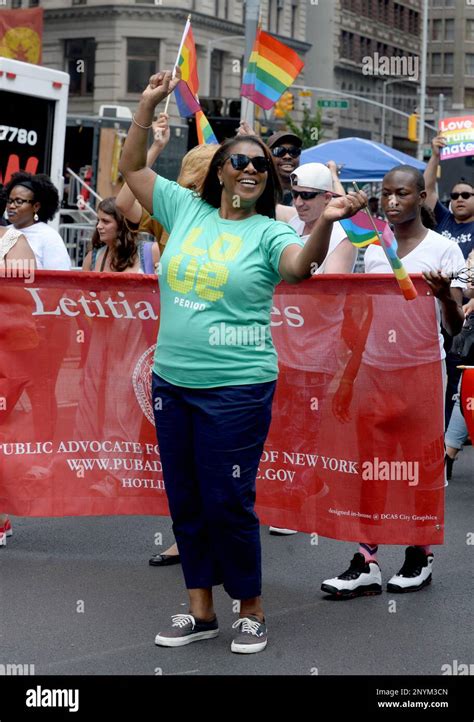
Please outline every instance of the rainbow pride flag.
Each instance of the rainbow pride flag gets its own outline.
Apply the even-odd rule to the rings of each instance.
[[[199,82],[197,70],[197,57],[192,29],[189,18],[186,23],[178,53],[177,65],[181,70],[181,80],[175,90],[175,97],[179,112],[181,117],[189,117],[195,114],[200,108],[198,100]]]
[[[372,223],[368,215],[364,211],[360,211],[350,218],[344,219],[339,222],[345,231],[348,238],[353,245],[359,248],[365,247],[371,244],[381,245],[380,240],[375,231]],[[378,231],[383,232],[384,228],[387,224],[382,220],[374,218],[373,220]]]
[[[294,81],[304,67],[304,63],[294,51],[267,33],[258,28],[254,45],[243,80],[241,95],[247,98],[264,109],[269,111],[281,96]]]
[[[398,246],[396,239],[388,223],[376,218],[371,218],[365,211],[360,211],[350,218],[339,221],[351,243],[360,249],[371,244],[382,246],[386,256],[405,299],[412,300],[417,297],[417,292],[407,272],[397,254]],[[374,225],[378,232],[374,230]]]
[[[219,143],[204,112],[200,108],[200,110],[196,112],[196,127],[198,139],[199,144],[217,144]]]

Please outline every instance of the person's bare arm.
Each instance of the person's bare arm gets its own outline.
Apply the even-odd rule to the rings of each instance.
[[[352,216],[367,204],[367,197],[365,193],[359,191],[350,193],[342,197],[334,198],[330,201],[317,221],[308,239],[303,248],[295,244],[290,245],[282,251],[279,267],[279,272],[283,279],[289,283],[296,283],[310,277],[324,260],[328,250],[333,223],[344,218]]]
[[[120,171],[124,177],[131,191],[141,205],[151,214],[153,213],[153,191],[157,174],[146,166],[148,126],[151,125],[155,107],[173,91],[180,79],[180,72],[178,67],[174,79],[170,71],[162,72],[152,76],[147,87],[142,93],[142,97],[135,114],[135,121],[130,126],[124,146],[119,166]]]
[[[345,195],[345,191],[343,186],[339,178],[337,169],[337,165],[333,160],[326,162],[326,166],[327,166],[331,172],[333,187],[333,191],[339,195]]]
[[[425,187],[427,194],[425,204],[433,211],[438,200],[437,187],[437,173],[440,161],[440,151],[446,144],[446,139],[441,135],[437,135],[432,141],[432,154],[423,175],[425,180]]]
[[[463,293],[460,288],[452,287],[450,278],[439,271],[432,271],[428,272],[423,272],[424,279],[431,289],[434,296],[440,301],[441,307],[442,324],[448,334],[454,337],[460,332],[464,322],[464,315],[462,307],[462,299]]]
[[[151,167],[169,142],[170,134],[168,119],[169,115],[161,112],[158,121],[153,123],[154,141],[147,153],[146,162],[147,166]],[[139,224],[142,216],[142,206],[136,199],[129,187],[127,183],[124,183],[116,199],[116,205],[123,215],[130,221],[135,224]]]
[[[324,274],[345,274],[351,273],[357,256],[357,248],[345,237],[329,255],[325,263],[324,270]]]
[[[28,265],[33,264],[33,267],[36,268],[36,259],[33,251],[24,235],[20,235],[17,240],[14,246],[10,249],[6,255],[6,261],[21,260],[28,262]]]
[[[91,271],[92,254],[91,250],[90,252],[88,252],[83,262],[82,269],[84,271]]]

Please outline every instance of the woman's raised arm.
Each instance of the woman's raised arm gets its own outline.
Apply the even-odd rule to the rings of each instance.
[[[152,76],[147,87],[142,93],[142,97],[128,132],[124,146],[119,166],[120,171],[133,194],[139,202],[149,213],[153,213],[153,190],[157,174],[146,165],[148,132],[152,125],[152,121],[156,105],[174,90],[180,79],[179,67],[175,75],[172,79],[170,71],[162,72]]]

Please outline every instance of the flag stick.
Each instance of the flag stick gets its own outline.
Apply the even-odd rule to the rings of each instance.
[[[174,78],[176,74],[176,67],[178,66],[179,60],[181,53],[190,24],[191,20],[191,14],[189,14],[185,26],[179,47],[175,64],[173,70],[172,74],[172,78]],[[164,110],[164,113],[167,113],[171,95],[171,92],[167,97]]]
[[[395,257],[400,265],[400,269],[404,272],[404,277],[399,279],[395,271],[394,263],[387,250],[387,244],[383,237],[382,233],[379,232],[376,226],[369,208],[367,207],[363,209],[368,216],[376,234],[380,239],[381,246],[394,273],[396,279],[405,299],[408,300],[414,300],[417,296],[417,292],[411,279],[397,255],[395,253]],[[356,182],[354,180],[352,183],[356,192],[359,192],[359,188]]]

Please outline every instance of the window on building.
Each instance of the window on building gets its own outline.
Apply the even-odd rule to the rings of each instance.
[[[152,38],[127,38],[127,93],[141,93],[147,85],[150,76],[158,71],[159,52],[159,40]]]
[[[11,8],[13,9],[17,9],[22,7],[22,0],[12,0],[11,3]]]
[[[472,19],[467,19],[466,22],[466,40],[470,41],[474,41],[474,20]]]
[[[277,0],[276,19],[276,34],[280,34],[282,27],[283,16],[284,0]]]
[[[342,31],[341,38],[341,53],[342,57],[352,60],[354,59],[354,35],[351,33],[346,31]]]
[[[443,74],[446,75],[452,75],[454,72],[454,54],[452,53],[445,53],[444,56],[444,69]]]
[[[474,54],[472,53],[466,53],[465,56],[465,74],[468,75],[474,75]]]
[[[467,108],[474,108],[474,90],[472,89],[466,89],[464,93],[464,107]]]
[[[431,74],[436,75],[441,74],[442,70],[442,53],[431,53]]]
[[[211,56],[211,66],[210,89],[209,97],[221,97],[222,93],[223,68],[224,62],[224,52],[220,50],[213,50]]]
[[[39,0],[29,0],[29,7],[35,7],[39,6]]]
[[[453,41],[454,39],[454,19],[446,19],[445,22],[445,26],[444,39],[447,41]]]
[[[443,20],[441,19],[433,19],[432,26],[432,40],[437,41],[443,40],[442,39],[443,32],[442,29]]]
[[[268,0],[267,24],[268,31],[274,30],[274,25],[276,17],[276,4],[277,0]]]
[[[291,38],[296,36],[298,21],[299,23],[298,4],[298,0],[292,0],[291,9]]]
[[[87,2],[87,0],[72,0],[72,4],[73,6],[80,5],[85,5]]]
[[[95,59],[95,54],[96,44],[94,38],[82,38],[80,39],[69,39],[64,41],[64,48],[65,68],[70,76],[69,94],[79,96],[92,95],[94,91]]]

